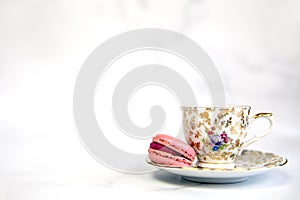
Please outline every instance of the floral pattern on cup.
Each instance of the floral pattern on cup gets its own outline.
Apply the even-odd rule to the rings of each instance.
[[[246,143],[245,139],[247,135],[249,120],[250,106],[238,106],[234,107],[182,107],[183,115],[183,122],[185,137],[187,141],[196,151],[199,161],[203,163],[221,163],[219,164],[233,163],[235,158]]]
[[[209,130],[207,133],[209,137],[209,141],[205,141],[204,139],[202,140],[205,144],[205,142],[210,143],[210,144],[212,147],[212,151],[217,151],[222,150],[228,146],[229,140],[229,139],[225,131],[224,131],[220,134],[215,133],[213,130]]]

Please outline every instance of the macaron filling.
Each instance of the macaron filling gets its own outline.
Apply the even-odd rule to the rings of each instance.
[[[174,156],[177,156],[187,158],[185,159],[191,160],[188,158],[176,151],[156,142],[153,142],[150,144],[150,148],[156,150],[157,150],[168,153]]]

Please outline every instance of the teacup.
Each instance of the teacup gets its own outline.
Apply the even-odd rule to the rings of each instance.
[[[183,113],[183,125],[185,138],[189,145],[193,147],[196,152],[200,167],[219,168],[234,168],[235,166],[234,161],[236,157],[244,148],[260,139],[270,133],[273,125],[273,120],[272,113],[258,113],[251,117],[249,116],[251,107],[249,106],[237,106],[215,107],[186,107],[182,106],[181,108]],[[248,130],[251,123],[258,118],[267,118],[270,124],[268,128],[261,133],[256,135],[250,139],[246,140]]]

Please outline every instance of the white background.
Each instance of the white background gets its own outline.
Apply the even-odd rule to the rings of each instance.
[[[300,3],[296,0],[280,1],[262,0],[244,1],[232,0],[228,1],[204,0],[173,0],[151,1],[147,0],[77,1],[63,0],[47,1],[27,0],[0,0],[0,199],[99,199],[105,196],[139,198],[143,195],[154,198],[163,198],[171,195],[175,198],[189,197],[232,198],[240,196],[259,199],[273,195],[274,199],[283,199],[300,194],[297,190],[299,183],[299,163],[298,158],[300,137],[298,128],[300,105]],[[252,147],[281,154],[289,158],[289,166],[241,184],[229,185],[208,185],[183,182],[179,178],[158,172],[151,174],[139,175],[121,174],[104,167],[90,156],[81,144],[76,132],[72,114],[72,95],[76,78],[83,62],[92,51],[103,42],[113,36],[133,28],[167,28],[186,35],[202,46],[213,60],[223,80],[228,104],[247,104],[253,106],[254,112],[265,111],[273,111],[277,123],[271,135]],[[166,109],[168,119],[165,131],[173,136],[179,127],[167,124],[180,122],[177,102],[168,91],[153,87],[138,92],[132,99],[129,109],[131,117],[136,124],[143,126],[148,124],[148,108],[142,108],[141,100],[150,107],[151,101],[147,95],[161,96],[161,103]],[[197,86],[194,80],[190,80],[193,88],[204,95],[198,99],[199,103],[209,103],[201,80]],[[120,147],[135,146],[140,153],[144,152],[148,147],[139,143],[127,145],[117,143]],[[128,68],[141,63],[142,58],[138,55],[136,63],[127,61]],[[113,87],[106,87],[107,94],[112,93]],[[122,134],[114,132],[116,138]],[[111,73],[112,78],[118,76]],[[126,149],[130,152],[135,149]]]

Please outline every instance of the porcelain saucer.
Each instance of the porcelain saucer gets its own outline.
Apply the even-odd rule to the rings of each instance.
[[[231,169],[221,168],[214,168],[192,167],[174,167],[163,165],[158,164],[151,161],[147,158],[147,162],[157,168],[168,172],[172,174],[180,175],[183,179],[196,182],[215,183],[232,183],[241,182],[246,180],[250,177],[256,175],[262,174],[271,170],[278,167],[283,166],[288,162],[287,158],[282,157],[278,155],[271,153],[267,153],[255,150],[244,150],[235,160],[235,168]]]

